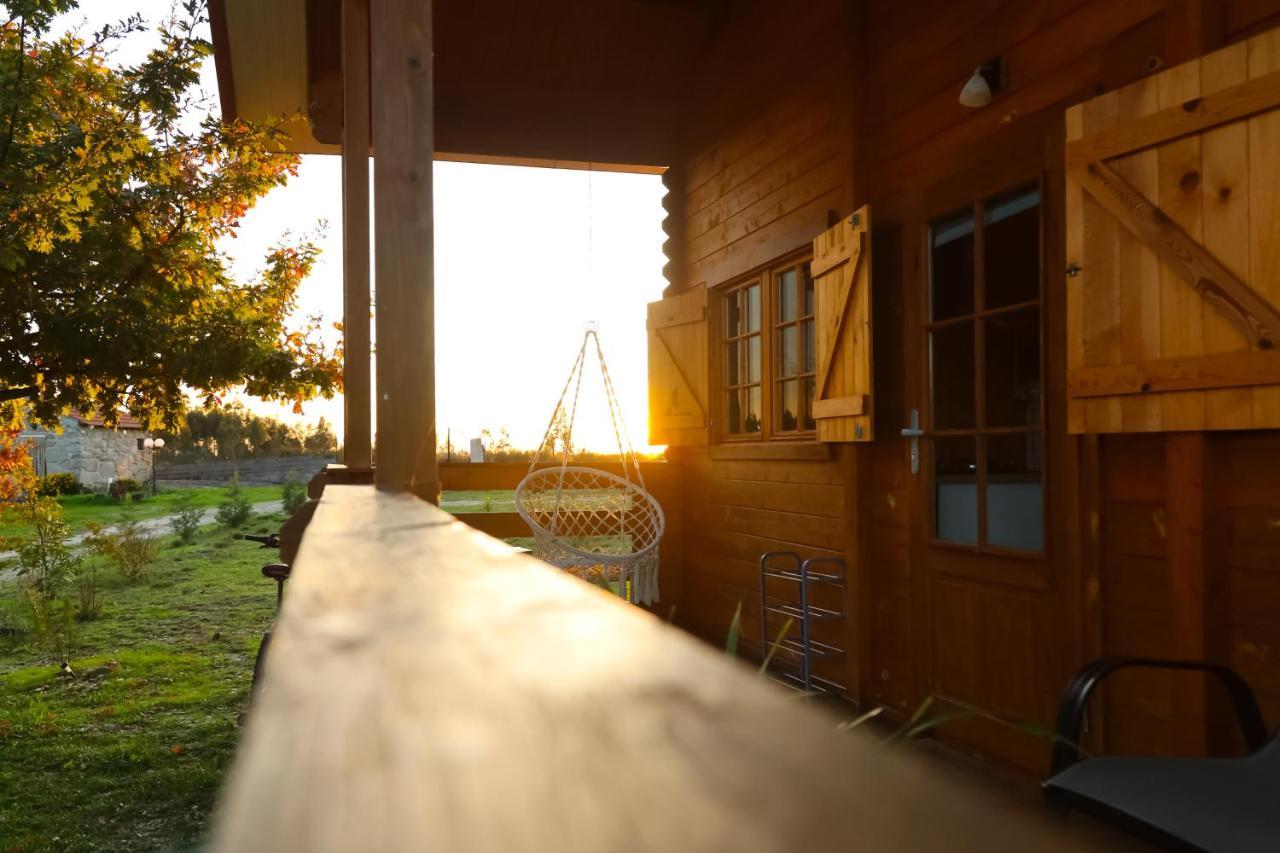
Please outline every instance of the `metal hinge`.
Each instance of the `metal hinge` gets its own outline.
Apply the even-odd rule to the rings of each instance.
[[[1078,277],[1082,271],[1082,267],[1077,263],[1071,261],[1068,265],[1065,271],[1067,277],[1072,278]]]

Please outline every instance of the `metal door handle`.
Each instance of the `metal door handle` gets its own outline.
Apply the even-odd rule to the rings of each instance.
[[[910,439],[910,466],[912,474],[918,474],[920,469],[919,438],[925,434],[920,426],[918,409],[911,409],[910,425],[901,429],[899,434]]]

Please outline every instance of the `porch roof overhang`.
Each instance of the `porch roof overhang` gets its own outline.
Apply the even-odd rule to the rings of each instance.
[[[435,114],[435,148],[440,159],[570,166],[600,163],[647,172],[669,165],[674,159],[682,89],[692,65],[731,0],[545,0],[536,4],[517,0],[480,4],[459,0],[435,0],[433,15]],[[223,116],[258,120],[286,115],[291,150],[301,153],[338,153],[342,125],[341,0],[212,0],[211,11],[216,66]]]

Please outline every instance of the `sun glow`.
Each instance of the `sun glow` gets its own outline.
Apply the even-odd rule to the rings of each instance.
[[[662,289],[662,183],[658,176],[444,162],[435,166],[437,422],[440,441],[462,451],[482,431],[508,430],[513,447],[532,448],[540,442],[589,322],[596,322],[630,439],[638,453],[661,452],[647,444],[646,302],[660,298]],[[251,276],[265,249],[285,231],[308,231],[320,224],[321,260],[299,294],[298,317],[321,315],[327,322],[341,319],[341,217],[338,157],[306,156],[298,177],[250,212],[238,238],[225,246],[241,276]],[[583,381],[574,432],[579,449],[614,452],[618,446],[593,356]],[[307,403],[303,419],[311,422],[324,415],[341,434],[342,400]],[[290,418],[285,407],[245,399],[251,409]]]

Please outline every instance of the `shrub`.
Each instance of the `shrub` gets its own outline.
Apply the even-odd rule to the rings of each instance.
[[[226,492],[226,497],[216,511],[216,519],[222,525],[231,528],[241,527],[252,517],[252,507],[248,499],[244,494],[237,479],[233,479]]]
[[[17,539],[16,548],[18,568],[17,574],[23,578],[32,591],[47,600],[53,599],[75,570],[81,559],[67,543],[69,532],[61,507],[54,498],[33,496],[19,505],[18,514],[31,532]]]
[[[141,493],[143,487],[137,480],[130,478],[120,478],[112,482],[109,487],[108,493],[110,497],[117,499],[122,499],[128,495]]]
[[[56,497],[62,495],[74,495],[81,491],[80,485],[74,474],[67,472],[46,475],[38,480],[36,490],[37,495],[43,497]]]
[[[133,518],[117,524],[114,532],[109,532],[99,524],[91,522],[87,524],[89,535],[86,540],[92,550],[115,564],[124,578],[131,582],[142,578],[157,555],[159,544],[156,538]]]
[[[170,522],[171,527],[182,543],[191,543],[203,520],[204,510],[194,504],[194,497],[190,494],[184,494],[175,503],[176,512]]]
[[[91,621],[95,619],[101,614],[103,602],[97,586],[96,565],[91,561],[81,562],[76,571],[76,576],[78,595],[78,601],[76,609],[76,618],[80,621]]]
[[[306,484],[296,479],[290,474],[284,482],[282,492],[282,508],[287,516],[291,516],[305,503],[308,498]]]
[[[74,609],[71,602],[50,600],[31,584],[23,584],[22,590],[32,633],[38,644],[53,664],[64,664],[72,658],[75,639],[75,628]]]

